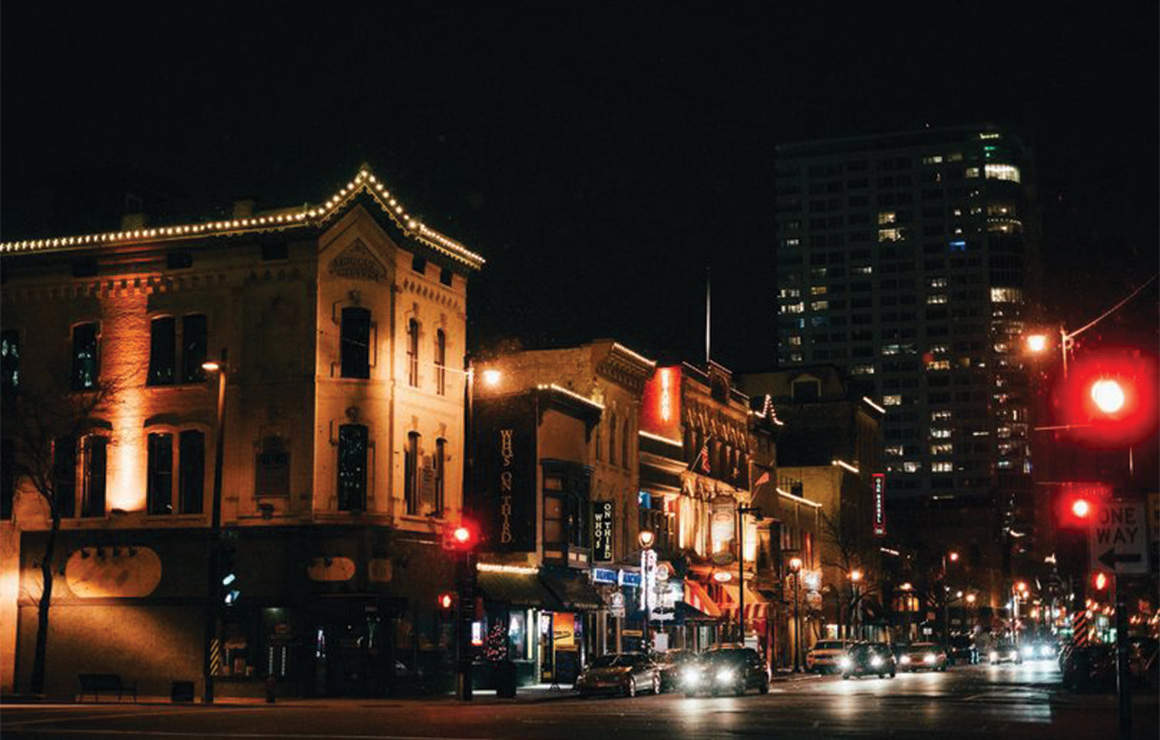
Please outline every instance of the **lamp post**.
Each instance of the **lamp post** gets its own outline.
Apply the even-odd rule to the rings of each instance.
[[[214,702],[214,676],[213,653],[217,638],[221,588],[220,573],[221,508],[225,427],[225,399],[227,376],[227,348],[222,348],[219,360],[203,362],[202,369],[209,373],[216,373],[218,377],[216,445],[210,526],[210,534],[207,573],[206,608],[204,631],[203,662],[203,703],[210,704]]]
[[[793,669],[795,673],[800,673],[802,669],[800,656],[801,652],[801,643],[799,609],[800,585],[800,574],[803,564],[802,558],[794,557],[789,560],[790,570],[793,577],[794,630],[794,665]]]
[[[739,522],[739,534],[738,543],[739,555],[738,559],[739,591],[739,612],[740,642],[744,647],[746,632],[745,611],[744,607],[745,591],[745,550],[744,546],[745,522],[745,514],[751,513],[760,518],[761,507],[746,507],[739,503],[737,510]]]
[[[655,559],[647,556],[646,553],[651,553],[655,540],[655,534],[649,530],[640,530],[638,534],[638,542],[643,559],[641,573],[642,580],[641,587],[646,615],[644,634],[645,644],[645,650],[650,651],[652,644],[652,611],[653,601],[656,596],[655,587],[650,587],[648,571],[655,568]]]
[[[950,647],[949,639],[950,635],[949,608],[950,588],[948,584],[948,563],[956,563],[959,559],[959,552],[951,551],[944,554],[942,560],[942,583],[943,625],[943,649],[949,653]]]
[[[910,625],[911,621],[910,614],[910,606],[911,592],[913,587],[910,582],[905,582],[898,587],[904,594],[902,598],[905,624],[904,633],[908,644],[910,641]]]
[[[860,617],[860,596],[859,585],[863,577],[863,572],[859,569],[854,569],[848,574],[851,582],[852,602],[850,609],[850,622],[852,628],[857,618],[857,629],[856,636],[860,639],[862,636],[862,625]]]

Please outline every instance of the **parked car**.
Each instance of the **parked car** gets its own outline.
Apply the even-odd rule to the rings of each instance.
[[[930,670],[945,671],[949,662],[947,653],[940,645],[933,643],[915,643],[902,649],[897,658],[899,669],[908,672],[923,670]]]
[[[1012,642],[1003,640],[996,643],[991,647],[988,653],[988,661],[990,665],[996,665],[1009,662],[1018,665],[1022,663],[1022,657],[1020,652]]]
[[[838,663],[840,659],[854,643],[846,640],[824,640],[816,643],[806,654],[805,658],[807,671],[819,673],[835,672],[839,670]]]
[[[890,647],[883,643],[860,643],[851,647],[839,661],[839,665],[843,679],[848,679],[852,676],[877,675],[881,678],[888,675],[892,678],[896,675],[897,667],[896,659]]]
[[[957,635],[950,638],[950,648],[948,657],[951,665],[965,664],[972,665],[979,663],[979,650],[974,639],[968,635]]]
[[[770,686],[770,675],[768,667],[759,654],[752,648],[730,647],[709,650],[702,654],[698,660],[687,665],[682,670],[682,687],[688,697],[707,692],[714,696],[724,693],[742,694],[750,688],[755,688],[762,694],[768,693]]]
[[[660,671],[647,654],[641,653],[621,653],[600,656],[593,659],[577,678],[575,688],[582,698],[601,693],[612,693],[632,697],[640,691],[650,691],[660,694],[661,684]]]
[[[682,670],[697,661],[698,657],[696,652],[689,650],[670,650],[662,653],[657,653],[652,656],[660,672],[662,692],[675,691],[681,687]]]

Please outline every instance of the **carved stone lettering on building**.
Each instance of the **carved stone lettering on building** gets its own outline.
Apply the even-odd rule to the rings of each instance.
[[[356,240],[349,246],[330,263],[330,273],[339,277],[377,282],[383,280],[386,276],[386,270],[382,264],[365,244],[360,240]]]

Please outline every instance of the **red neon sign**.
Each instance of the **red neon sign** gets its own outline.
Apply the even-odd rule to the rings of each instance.
[[[873,497],[873,532],[875,536],[885,536],[886,532],[885,511],[884,492],[885,494],[885,475],[882,473],[876,473],[872,475]]]
[[[675,442],[681,442],[680,421],[680,384],[681,378],[679,366],[657,368],[653,377],[646,384],[642,398],[641,431],[666,438]]]

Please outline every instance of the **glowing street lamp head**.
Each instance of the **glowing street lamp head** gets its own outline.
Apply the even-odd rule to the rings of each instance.
[[[975,594],[971,593],[972,594],[967,594],[966,599],[967,603],[972,604],[974,604],[977,598]]]
[[[794,557],[789,560],[789,566],[791,570],[795,572],[800,571],[803,565],[802,559],[798,557]]]
[[[906,582],[901,584],[899,588],[903,591],[908,591],[912,590],[913,586],[910,582]]]
[[[851,571],[849,576],[852,581],[858,582],[862,579],[863,575],[860,570],[854,569],[856,570]]]
[[[655,540],[655,536],[653,532],[649,530],[641,530],[638,536],[638,541],[641,547],[646,550],[651,548]]]
[[[1033,353],[1039,353],[1045,351],[1048,345],[1048,339],[1046,335],[1042,334],[1033,334],[1026,337],[1026,344],[1027,350]]]
[[[948,553],[948,557],[951,562],[957,562],[959,558],[959,553],[954,551]]]
[[[1090,395],[1092,400],[1100,411],[1106,414],[1113,414],[1119,411],[1124,407],[1125,395],[1123,388],[1116,380],[1104,378],[1096,381],[1091,385]]]
[[[207,361],[202,363],[201,368],[208,372],[216,372],[220,370],[221,366],[219,362],[215,361]]]
[[[500,370],[492,368],[490,368],[483,370],[482,375],[483,383],[488,387],[496,387],[500,382],[502,378],[502,374]]]

